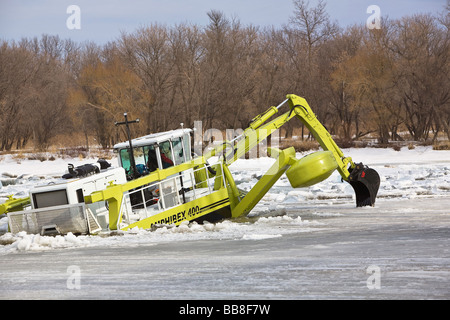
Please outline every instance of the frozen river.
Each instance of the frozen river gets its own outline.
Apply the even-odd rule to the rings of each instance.
[[[292,189],[284,175],[245,219],[200,225],[194,224],[152,231],[138,230],[107,236],[72,236],[43,237],[36,235],[6,233],[7,218],[0,218],[0,299],[218,299],[419,299],[450,299],[450,151],[436,151],[428,147],[418,147],[413,150],[405,148],[400,152],[389,149],[348,149],[345,153],[377,170],[382,179],[375,207],[356,208],[353,189],[335,173],[327,180],[309,188]],[[4,199],[9,194],[24,196],[29,188],[37,183],[53,183],[66,167],[66,162],[59,159],[51,163],[28,160],[17,161],[8,155],[0,161],[1,182],[0,198]],[[240,160],[230,168],[239,188],[249,190],[275,161],[269,157],[249,160]]]
[[[293,211],[288,204],[280,215],[271,215],[262,218],[232,223],[247,228],[242,234],[231,236],[218,230],[196,232],[196,238],[180,233],[180,238],[154,241],[138,241],[134,244],[127,238],[121,246],[121,236],[111,237],[110,242],[93,246],[68,248],[33,252],[28,251],[11,253],[0,256],[0,299],[276,299],[450,299],[450,196],[410,199],[379,199],[375,208],[356,208],[347,201],[330,205],[296,205]],[[220,236],[202,238],[201,233],[215,233]],[[142,235],[133,235],[137,238],[142,239]]]

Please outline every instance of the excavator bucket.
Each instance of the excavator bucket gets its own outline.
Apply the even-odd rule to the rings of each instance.
[[[368,206],[374,206],[377,194],[380,184],[380,179],[379,175],[376,170],[369,168],[361,163],[358,163],[353,169],[349,169],[350,175],[348,181],[354,189],[356,196],[356,203],[357,207]]]

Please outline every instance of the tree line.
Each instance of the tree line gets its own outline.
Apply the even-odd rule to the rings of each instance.
[[[125,139],[123,128],[113,126],[115,121],[122,121],[124,111],[132,118],[140,118],[140,124],[132,127],[134,136],[178,128],[182,122],[185,127],[193,127],[194,121],[202,121],[204,129],[245,128],[252,117],[283,100],[288,92],[305,97],[321,121],[340,141],[350,142],[369,135],[384,144],[402,138],[399,132],[407,131],[415,141],[435,140],[440,132],[450,138],[449,4],[441,14],[420,14],[395,20],[383,19],[380,29],[369,29],[364,24],[343,28],[330,19],[323,0],[313,7],[303,0],[294,0],[295,9],[287,24],[279,28],[244,25],[236,18],[228,18],[221,11],[208,11],[209,22],[206,26],[184,23],[171,26],[156,24],[141,27],[132,32],[124,32],[114,41],[101,45],[90,42],[80,43],[50,35],[15,41],[0,40],[0,151],[25,148],[30,141],[38,149],[46,149],[58,134],[82,133],[86,138],[93,137],[103,148]],[[299,122],[287,124],[285,134],[289,137]]]

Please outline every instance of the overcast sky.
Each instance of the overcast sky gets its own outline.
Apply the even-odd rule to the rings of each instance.
[[[0,0],[0,40],[19,40],[23,37],[39,37],[44,33],[72,39],[78,42],[89,40],[101,44],[117,39],[122,31],[132,32],[140,26],[158,22],[169,26],[183,22],[189,22],[203,26],[208,23],[207,12],[212,9],[224,12],[227,17],[236,17],[245,25],[252,24],[258,26],[272,26],[279,27],[287,23],[294,7],[292,0],[141,0]],[[342,27],[356,23],[364,24],[370,15],[367,11],[368,6],[376,5],[380,8],[382,17],[396,18],[417,13],[432,13],[443,12],[446,0],[327,0],[327,10],[332,20],[336,20]],[[66,23],[72,12],[67,14],[67,8],[71,5],[77,5],[80,9],[80,29],[69,29]],[[311,5],[318,2],[314,0],[310,0]]]

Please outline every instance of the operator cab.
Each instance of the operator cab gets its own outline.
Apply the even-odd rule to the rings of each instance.
[[[139,176],[145,175],[157,169],[163,169],[186,162],[191,160],[190,134],[193,129],[178,129],[175,130],[147,135],[132,140],[132,144],[134,159]],[[129,142],[118,143],[114,147],[114,152],[118,153],[118,157],[119,165],[125,169],[128,181],[134,179],[129,149]]]

